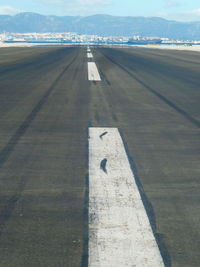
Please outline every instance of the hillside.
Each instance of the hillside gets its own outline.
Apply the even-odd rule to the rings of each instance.
[[[200,22],[189,22],[185,23],[181,22],[167,20],[162,18],[154,17],[125,17],[105,15],[96,15],[84,17],[76,16],[46,16],[34,13],[25,12],[27,13],[21,13],[14,16],[4,15],[0,15],[0,32],[22,32],[20,33],[29,32],[76,32],[82,34],[95,34],[105,36],[113,35],[114,36],[130,36],[134,35],[167,37],[173,39],[177,39],[200,40]]]

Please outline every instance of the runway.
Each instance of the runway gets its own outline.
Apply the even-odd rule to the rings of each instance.
[[[133,174],[165,266],[186,267],[198,267],[200,260],[200,183],[199,179],[200,145],[199,139],[200,115],[200,71],[199,66],[200,56],[199,52],[173,51],[137,48],[83,47],[55,47],[0,48],[0,207],[0,266],[13,266],[17,267],[30,266],[53,267],[57,266],[84,267],[88,266],[88,245],[89,231],[88,208],[89,202],[88,129],[93,127],[118,128],[121,135]],[[93,56],[87,56],[87,51]]]

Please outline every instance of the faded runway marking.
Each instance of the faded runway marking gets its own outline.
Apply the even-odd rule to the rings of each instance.
[[[101,79],[96,65],[95,62],[88,62],[88,80],[93,81],[101,81]]]
[[[93,54],[90,52],[88,52],[87,55],[88,58],[93,58]]]
[[[89,252],[88,267],[114,267],[118,266],[123,267],[164,267],[163,261],[152,231],[149,220],[147,215],[131,169],[121,137],[117,128],[89,128]]]

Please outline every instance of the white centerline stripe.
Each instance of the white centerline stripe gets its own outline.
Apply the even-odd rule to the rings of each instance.
[[[117,128],[89,128],[89,262],[88,267],[165,267],[154,236],[139,192],[132,172],[121,137]]]
[[[91,81],[101,81],[101,79],[96,65],[95,62],[88,62],[88,79]]]
[[[87,53],[87,57],[89,58],[93,58],[93,54],[91,53]]]

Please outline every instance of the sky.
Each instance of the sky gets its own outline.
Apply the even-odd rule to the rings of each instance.
[[[33,0],[29,1],[25,0],[0,0],[0,14],[5,14],[14,15],[21,12],[34,12],[46,15],[53,15],[64,16],[75,15],[86,16],[96,14],[103,14],[123,16],[143,16],[150,17],[154,16],[169,19],[181,21],[200,21],[200,0]]]

